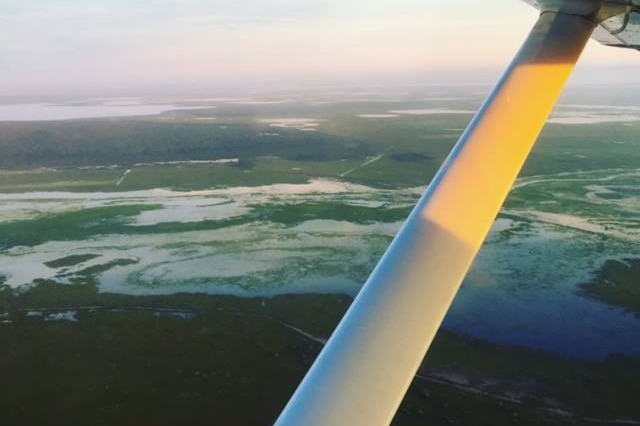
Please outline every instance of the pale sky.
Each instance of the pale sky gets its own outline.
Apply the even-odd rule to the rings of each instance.
[[[489,83],[506,66],[535,21],[538,12],[519,0],[141,0],[0,0],[0,89],[5,93],[42,90],[50,92],[92,88],[120,88],[155,85],[279,86],[320,83],[380,82]],[[591,41],[580,63],[578,79],[633,79],[640,64],[640,52],[608,48]]]

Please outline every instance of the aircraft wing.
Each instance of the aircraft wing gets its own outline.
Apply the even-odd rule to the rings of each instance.
[[[622,16],[618,16],[608,19],[598,26],[594,32],[593,38],[605,45],[619,47],[630,48],[640,50],[640,11],[636,11]]]
[[[609,1],[602,5],[599,1],[585,0],[523,0],[527,3],[542,11],[576,13],[582,15],[592,14],[595,20],[600,23],[593,32],[592,38],[605,45],[640,50],[640,0],[619,0]]]

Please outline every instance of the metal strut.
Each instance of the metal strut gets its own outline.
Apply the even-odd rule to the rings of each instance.
[[[594,22],[580,16],[547,12],[541,15],[522,47],[493,91],[469,125],[401,229],[278,419],[275,426],[366,426],[389,425],[446,313],[534,143],[553,108],[585,45],[595,26]]]

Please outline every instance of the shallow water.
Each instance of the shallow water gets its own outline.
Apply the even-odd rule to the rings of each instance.
[[[109,117],[118,117],[152,115],[159,114],[170,110],[193,109],[198,107],[187,107],[168,104],[148,104],[137,101],[132,101],[127,103],[113,102],[98,102],[94,104],[56,104],[34,103],[0,104],[0,121],[41,121]]]
[[[106,270],[97,274],[100,291],[137,295],[200,292],[250,297],[302,292],[321,293],[339,292],[355,295],[402,223],[397,208],[407,209],[416,201],[421,189],[385,190],[330,180],[314,180],[304,184],[284,184],[184,192],[163,189],[114,193],[78,193],[50,192],[9,194],[0,201],[0,225],[8,227],[25,220],[44,221],[56,214],[90,208],[115,207],[111,217],[99,219],[113,224],[113,232],[101,232],[79,240],[57,238],[28,247],[12,247],[0,252],[0,274],[5,275],[7,285],[18,288],[38,278],[49,278],[65,284],[84,277],[98,266]],[[639,257],[638,193],[626,189],[638,187],[639,171],[603,170],[562,175],[536,176],[519,181],[502,218],[498,220],[445,320],[446,328],[499,343],[537,348],[563,355],[600,359],[614,353],[640,355],[640,319],[632,314],[579,295],[579,288],[607,259]],[[44,264],[64,256],[93,254],[74,265],[53,268]],[[117,208],[133,205],[146,205],[152,209],[120,215]],[[344,217],[337,217],[332,206],[344,206]],[[365,217],[355,221],[350,209],[355,209]]]

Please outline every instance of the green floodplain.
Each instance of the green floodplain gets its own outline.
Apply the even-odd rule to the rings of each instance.
[[[272,424],[413,205],[472,116],[483,95],[467,87],[441,89],[447,96],[423,89],[364,99],[359,93],[302,96],[274,95],[245,103],[171,100],[175,105],[200,107],[147,117],[0,123],[0,337],[5,344],[0,356],[2,425]],[[461,294],[463,302],[439,334],[401,406],[394,425],[639,424],[640,359],[637,345],[622,341],[637,330],[640,307],[640,189],[640,119],[620,122],[606,104],[629,104],[626,92],[611,100],[605,90],[586,100],[575,94],[564,103],[583,107],[560,108],[542,135]],[[628,329],[610,349],[564,348],[536,330],[529,345],[494,325],[518,319],[504,307],[541,293],[553,312],[574,305]],[[497,299],[487,324],[467,324],[465,305],[484,306]],[[530,288],[533,270],[541,287]]]

